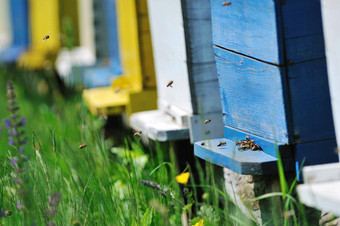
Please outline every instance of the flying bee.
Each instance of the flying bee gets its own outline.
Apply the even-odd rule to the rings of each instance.
[[[225,6],[231,5],[231,2],[229,1],[225,1],[227,2],[223,2],[222,5]]]
[[[211,119],[206,119],[204,122],[204,124],[210,123],[211,121]]]
[[[138,131],[134,133],[135,138],[136,137],[140,137],[142,133],[142,131]]]
[[[48,33],[47,35],[43,37],[43,42],[44,42],[51,37],[50,36]]]
[[[87,144],[81,144],[79,147],[79,149],[83,149],[83,148],[87,147]]]
[[[117,93],[119,93],[121,91],[120,87],[117,87],[114,92]]]
[[[172,80],[168,82],[167,87],[172,87],[173,81]]]
[[[217,146],[227,145],[225,144],[227,143],[223,141],[219,143],[218,144]]]
[[[201,142],[201,145],[204,146],[205,144],[205,142]]]
[[[248,141],[250,140],[248,135],[244,138]]]

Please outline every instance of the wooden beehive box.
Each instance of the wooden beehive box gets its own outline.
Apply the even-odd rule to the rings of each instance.
[[[28,36],[28,5],[27,0],[5,0],[1,2],[1,10],[5,10],[5,12],[0,12],[2,17],[0,23],[5,25],[5,32],[9,32],[10,39],[9,45],[4,48],[0,50],[0,62],[7,63],[11,63],[16,61],[20,55],[27,47],[29,42]],[[8,16],[7,19],[4,17]]]
[[[60,35],[59,12],[59,5],[58,0],[51,0],[47,1],[41,0],[29,0],[29,11],[30,45],[29,49],[19,57],[18,64],[20,67],[24,67],[28,69],[41,69],[47,66],[53,66],[55,59],[60,47]],[[48,35],[50,38],[43,43],[43,38]]]
[[[278,151],[285,160],[287,169],[295,167],[297,171],[305,159],[304,165],[323,163],[337,161],[334,151],[336,145],[329,94],[320,7],[320,1],[316,0],[256,1],[231,1],[231,4],[224,4],[224,0],[211,1],[212,11],[213,41],[221,95],[225,138],[206,141],[204,146],[199,143],[195,143],[195,155],[217,164],[224,166],[242,174],[263,174],[275,172]],[[239,150],[235,142],[244,139],[247,134],[261,146],[263,151]],[[216,146],[221,141],[227,145]]]
[[[158,110],[138,113],[131,116],[130,125],[137,130],[141,130],[150,138],[155,140],[164,141],[187,139],[190,137],[191,141],[202,139],[204,137],[211,138],[220,136],[222,132],[221,107],[219,101],[219,97],[215,64],[212,47],[211,28],[210,9],[209,0],[191,1],[167,0],[158,1],[156,0],[148,0],[151,31],[155,62],[158,97]],[[203,121],[209,118],[213,121],[205,126]],[[169,85],[172,80],[173,84]]]
[[[112,86],[85,90],[83,94],[86,103],[93,114],[115,115],[125,113],[130,114],[137,111],[148,110],[156,108],[156,99],[155,78],[152,49],[151,44],[147,10],[146,9],[146,0],[115,0],[117,11],[117,20],[119,49],[119,53],[121,64],[121,74],[116,74],[111,85]],[[97,77],[97,74],[92,75]]]

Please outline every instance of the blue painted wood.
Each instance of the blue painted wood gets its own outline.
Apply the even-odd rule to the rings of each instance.
[[[119,47],[117,31],[116,4],[115,0],[105,0],[101,1],[94,1],[94,20],[95,30],[96,50],[96,54],[98,61],[97,66],[85,70],[83,76],[83,83],[84,87],[89,88],[101,87],[106,86],[110,86],[115,77],[119,76],[122,72],[119,53]],[[109,61],[108,65],[103,66],[102,62],[108,59]]]
[[[329,163],[335,162],[338,162],[339,160],[338,154],[335,151],[337,147],[336,140],[334,139],[329,139],[331,140],[326,140],[314,142],[297,144],[296,147],[296,158],[295,156],[297,175],[298,173],[298,169],[302,167],[302,162],[304,166]]]
[[[28,24],[28,4],[27,0],[10,0],[10,12],[11,24],[13,36],[13,40],[11,45],[0,53],[0,62],[7,62],[7,63],[16,61],[20,55],[27,47],[29,43]]]
[[[194,152],[196,156],[220,166],[225,167],[234,171],[241,174],[250,175],[265,175],[270,174],[277,173],[277,158],[267,154],[264,151],[238,150],[235,141],[230,140],[228,139],[222,138],[220,139],[207,140],[196,142],[194,144]],[[283,159],[283,161],[285,170],[289,171],[294,169],[294,162],[292,158]],[[226,142],[226,145],[216,146],[221,142]],[[201,143],[204,142],[204,145]]]
[[[220,88],[222,104],[223,119],[225,125],[245,131],[252,134],[256,134],[265,138],[273,140],[283,144],[288,143],[288,129],[287,125],[284,95],[285,87],[282,85],[285,78],[285,72],[282,68],[272,65],[257,61],[253,59],[228,51],[222,49],[218,47],[214,47],[216,58],[216,64]]]
[[[225,137],[236,142],[237,141],[244,140],[246,136],[249,136],[249,139],[253,139],[255,142],[257,144],[262,148],[263,152],[264,152],[272,156],[277,157],[279,152],[281,157],[284,158],[293,158],[294,154],[293,151],[293,147],[287,144],[283,143],[278,143],[277,141],[269,140],[271,139],[266,139],[257,135],[248,133],[244,131],[234,128],[228,126],[224,126],[224,137]]]
[[[331,105],[330,101],[329,88],[327,75],[326,60],[323,58],[296,64],[289,65],[287,70],[289,79],[289,90],[293,123],[295,143],[301,143],[322,140],[333,138],[335,137]]]
[[[268,62],[275,64],[283,64],[284,60],[282,52],[283,46],[281,35],[281,29],[280,24],[277,23],[279,11],[279,7],[276,0],[266,0],[256,1],[242,0],[232,1],[232,5],[224,6],[223,5],[224,0],[215,0],[211,2],[213,37],[213,44],[234,51]]]
[[[324,56],[324,45],[322,40],[322,28],[320,4],[320,0],[290,0],[282,1],[278,0],[248,1],[249,0],[234,1],[228,6],[222,6],[223,0],[212,1],[212,14],[213,34],[214,44],[233,51],[270,63],[278,65],[283,65],[287,62],[299,62]],[[284,54],[283,42],[288,43]]]

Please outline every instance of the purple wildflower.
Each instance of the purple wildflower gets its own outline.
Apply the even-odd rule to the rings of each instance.
[[[19,153],[22,154],[23,154],[24,150],[24,147],[22,145],[19,149]]]
[[[12,126],[10,120],[6,118],[4,120],[6,128],[8,129]]]
[[[4,209],[2,208],[1,207],[0,214],[0,219],[2,217],[6,217],[7,216]]]
[[[10,163],[13,165],[17,165],[16,164],[18,160],[16,157],[14,157],[10,159]]]
[[[10,145],[14,145],[14,142],[13,137],[9,137],[8,140],[9,140],[8,144]]]
[[[28,140],[28,138],[26,136],[21,142],[21,144],[27,144]]]
[[[25,127],[26,126],[25,117],[22,117],[20,121],[21,125],[21,126]]]
[[[18,210],[22,210],[23,208],[23,206],[20,201],[17,201],[17,205],[16,205]]]

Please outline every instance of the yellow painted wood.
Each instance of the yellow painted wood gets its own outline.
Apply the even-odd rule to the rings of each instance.
[[[61,38],[61,43],[63,47],[66,47],[71,48],[77,46],[79,46],[80,41],[79,38],[79,27],[78,0],[59,0],[59,7],[60,14],[59,18],[60,22]]]
[[[31,69],[42,69],[47,58],[53,62],[54,58],[58,51],[60,47],[60,36],[59,13],[59,7],[58,0],[29,0],[30,31],[31,37],[31,48],[19,58],[18,65]],[[47,35],[51,37],[44,42],[43,37]]]
[[[93,114],[104,114],[108,115],[117,114],[121,114],[126,110],[129,115],[135,112],[154,109],[157,107],[156,102],[156,84],[150,30],[148,18],[146,0],[117,0],[117,16],[119,41],[123,75],[115,79],[110,87],[99,88],[84,90],[83,96],[87,105]]]

